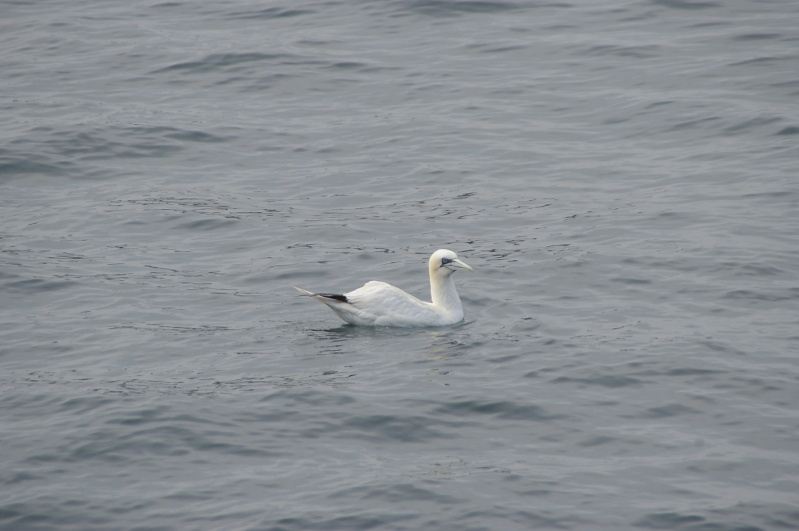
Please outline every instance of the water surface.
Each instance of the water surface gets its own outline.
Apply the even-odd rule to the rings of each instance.
[[[81,2],[9,3],[3,7],[0,148],[2,449],[0,527],[7,529],[477,530],[588,529],[766,530],[799,528],[798,386],[799,244],[797,7],[793,2],[633,1],[602,3],[433,1]],[[348,291],[373,278],[427,297],[426,258],[440,246],[453,249],[477,271],[455,277],[468,316],[461,325],[439,329],[375,329],[346,326],[324,306],[296,295],[290,284],[318,291]]]

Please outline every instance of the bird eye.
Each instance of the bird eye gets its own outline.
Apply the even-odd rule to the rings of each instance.
[[[448,264],[452,262],[452,260],[448,258],[442,258],[441,264],[443,265],[441,266]]]

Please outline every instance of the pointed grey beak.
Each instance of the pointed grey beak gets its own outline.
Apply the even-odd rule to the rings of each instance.
[[[456,258],[449,263],[447,267],[453,270],[462,270],[472,272],[474,271],[472,267],[467,264],[459,259]]]

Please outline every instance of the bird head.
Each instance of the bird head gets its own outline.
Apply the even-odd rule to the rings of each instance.
[[[473,272],[473,268],[458,258],[456,253],[450,250],[444,249],[439,249],[429,258],[429,268],[432,273],[437,273],[446,276],[460,270]]]

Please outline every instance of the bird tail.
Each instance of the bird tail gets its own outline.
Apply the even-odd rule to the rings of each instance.
[[[311,296],[323,301],[323,302],[328,301],[344,302],[345,303],[349,302],[346,296],[342,294],[328,293],[314,293],[292,285],[292,287],[297,290],[306,295]]]

